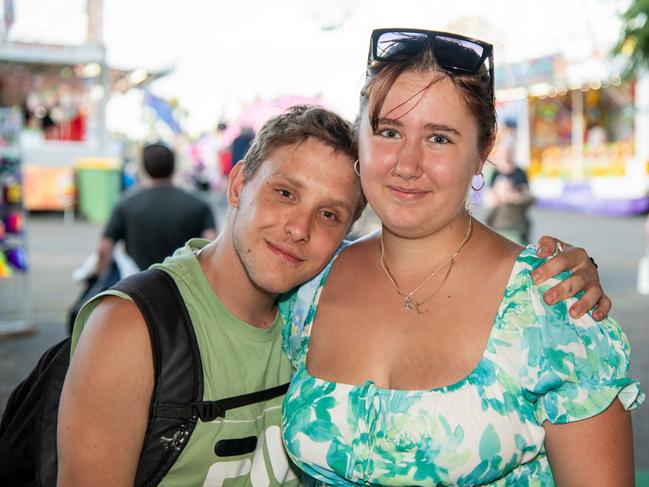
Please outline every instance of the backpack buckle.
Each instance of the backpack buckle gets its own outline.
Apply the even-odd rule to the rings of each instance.
[[[202,422],[208,422],[212,421],[217,418],[221,417],[225,417],[226,409],[219,402],[215,401],[199,401],[191,403],[192,410],[198,415]]]

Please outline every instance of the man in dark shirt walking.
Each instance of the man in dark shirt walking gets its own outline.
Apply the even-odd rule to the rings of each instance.
[[[146,146],[142,151],[143,166],[150,179],[145,185],[125,194],[115,206],[98,247],[98,275],[102,274],[111,262],[114,246],[119,240],[124,240],[127,253],[140,269],[146,269],[152,264],[161,262],[189,239],[195,237],[203,237],[211,240],[216,237],[216,230],[212,211],[206,202],[173,184],[172,177],[175,167],[175,156],[172,150],[162,144],[157,143]]]

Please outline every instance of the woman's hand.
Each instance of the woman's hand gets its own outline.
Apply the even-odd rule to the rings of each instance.
[[[572,271],[571,276],[544,293],[544,299],[547,304],[553,304],[575,295],[580,291],[586,291],[579,300],[570,307],[570,315],[574,318],[578,318],[591,309],[596,306],[592,314],[593,318],[598,321],[604,319],[608,314],[612,305],[611,300],[605,295],[600,283],[596,265],[583,248],[570,245],[553,237],[543,236],[537,243],[537,256],[542,257],[552,257],[532,272],[532,277],[535,283],[539,284],[552,277],[564,271]],[[557,252],[560,245],[561,251]]]

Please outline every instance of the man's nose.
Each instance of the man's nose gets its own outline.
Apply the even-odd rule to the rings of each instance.
[[[307,212],[297,210],[291,214],[285,226],[285,231],[295,243],[305,243],[309,241],[312,223],[311,214]]]

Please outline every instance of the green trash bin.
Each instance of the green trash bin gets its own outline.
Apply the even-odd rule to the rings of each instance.
[[[89,158],[77,161],[76,165],[79,210],[89,221],[102,224],[107,221],[115,204],[118,200],[121,189],[121,171],[119,167],[119,162],[114,159],[104,158]]]

